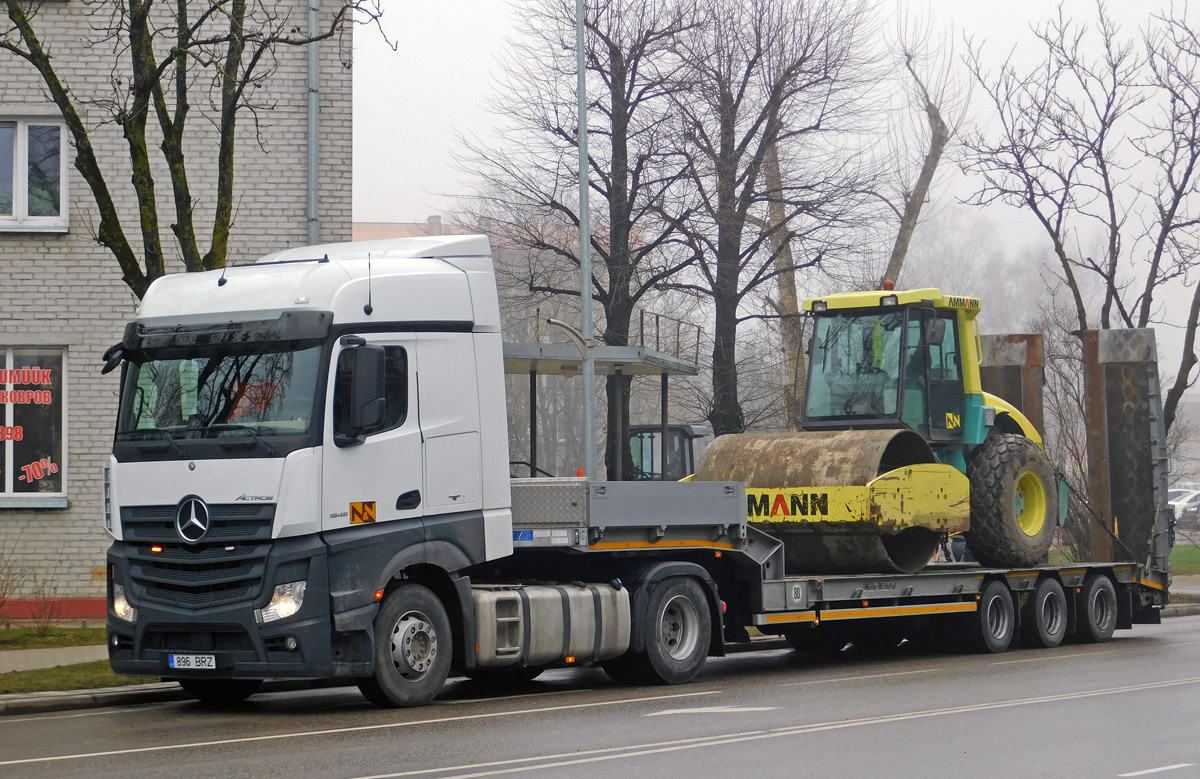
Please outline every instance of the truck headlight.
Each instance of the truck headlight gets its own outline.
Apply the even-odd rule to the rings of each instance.
[[[113,596],[112,609],[115,616],[124,621],[131,623],[135,623],[137,618],[137,609],[131,606],[126,597],[125,590],[123,586],[119,584],[113,584]]]
[[[303,603],[306,586],[306,581],[301,581],[276,585],[271,600],[264,608],[255,610],[256,619],[260,623],[265,623],[287,618],[292,616],[298,612]]]

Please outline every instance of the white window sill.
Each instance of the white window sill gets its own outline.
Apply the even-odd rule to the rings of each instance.
[[[34,495],[22,496],[9,495],[0,497],[0,510],[9,509],[64,509],[69,507],[69,502],[67,496],[38,496]]]
[[[69,232],[69,224],[35,224],[0,221],[0,233],[52,233],[65,234]]]

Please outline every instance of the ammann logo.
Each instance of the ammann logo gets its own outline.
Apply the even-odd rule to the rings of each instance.
[[[783,493],[762,492],[755,494],[747,492],[748,518],[768,518],[780,516],[828,516],[829,497],[827,492],[813,492],[807,493],[795,492],[787,494]]]

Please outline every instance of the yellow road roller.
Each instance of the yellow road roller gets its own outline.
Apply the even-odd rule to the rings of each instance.
[[[789,573],[912,573],[926,566],[947,534],[964,532],[969,549],[980,563],[1001,568],[1042,564],[1066,509],[1066,485],[1044,451],[1040,434],[1013,404],[981,390],[977,316],[982,306],[978,298],[943,294],[938,288],[837,294],[806,300],[803,307],[813,318],[802,433],[722,435],[708,448],[697,467],[697,480],[739,480],[746,484],[748,520],[783,541]]]

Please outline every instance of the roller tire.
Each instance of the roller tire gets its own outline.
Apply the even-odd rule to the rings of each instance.
[[[1044,563],[1057,526],[1058,508],[1057,487],[1054,469],[1042,450],[1025,436],[999,433],[990,437],[972,453],[968,467],[970,483],[970,528],[965,535],[968,547],[982,565],[990,567],[1025,567]],[[1041,500],[1025,502],[1024,495],[1032,483]],[[1032,515],[1018,514],[1019,501]],[[1025,491],[1019,490],[1018,484],[1026,486]]]
[[[381,707],[411,707],[424,705],[433,700],[440,691],[449,673],[452,657],[452,635],[448,617],[442,604],[433,592],[420,584],[404,584],[387,596],[375,621],[375,672],[373,676],[356,678],[360,690],[369,701]]]
[[[1015,633],[1015,611],[1011,592],[1003,581],[994,580],[985,585],[979,599],[977,612],[968,615],[966,638],[968,647],[979,653],[1001,653],[1007,651],[1011,644]]]
[[[1077,624],[1076,640],[1081,643],[1104,643],[1111,639],[1116,626],[1118,615],[1118,608],[1115,589],[1111,581],[1105,575],[1093,573],[1085,579],[1081,594]]]
[[[1021,632],[1023,643],[1028,646],[1040,648],[1052,648],[1061,644],[1065,637],[1068,621],[1067,601],[1061,584],[1053,578],[1045,578],[1039,582],[1023,608],[1021,615]]]
[[[226,679],[211,680],[207,679],[182,679],[178,682],[185,692],[207,705],[214,706],[229,706],[242,702],[258,691],[264,680]]]

